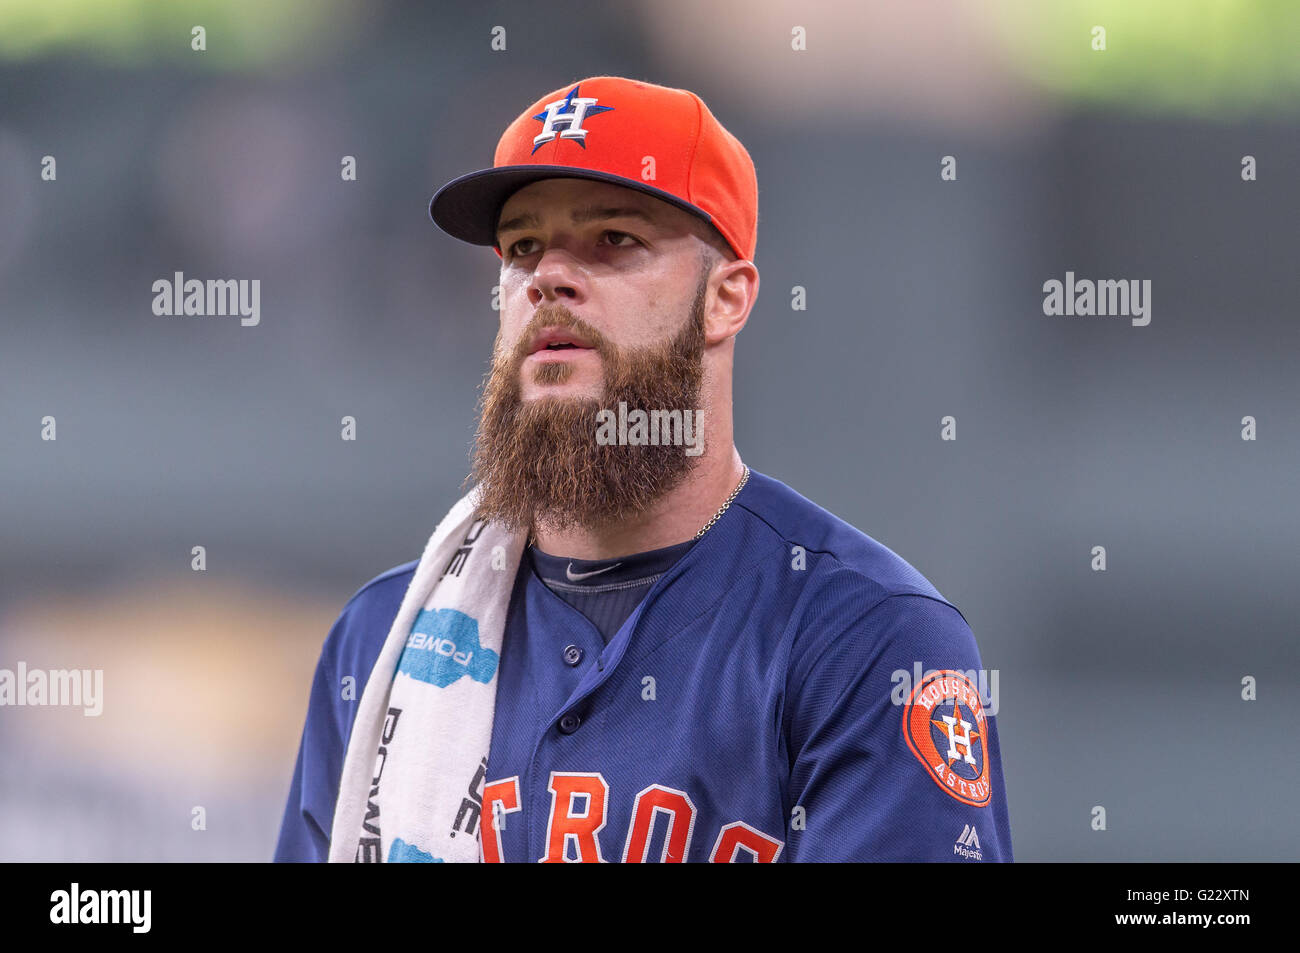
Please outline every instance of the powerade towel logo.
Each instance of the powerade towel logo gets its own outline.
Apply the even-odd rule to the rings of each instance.
[[[429,853],[420,849],[414,845],[406,842],[401,838],[395,838],[390,848],[388,863],[443,863],[442,858],[435,858]]]
[[[977,807],[987,806],[991,799],[986,718],[978,690],[962,672],[944,670],[933,673],[915,688],[904,708],[903,733],[909,748],[926,769],[936,784],[956,800]]]
[[[499,662],[499,656],[496,652],[480,647],[477,621],[465,613],[452,609],[425,610],[419,613],[408,636],[397,670],[417,680],[440,687],[447,687],[466,675],[475,681],[486,684],[493,678]]]

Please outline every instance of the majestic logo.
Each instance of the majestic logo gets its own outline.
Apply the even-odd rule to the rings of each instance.
[[[913,691],[903,709],[903,733],[909,748],[943,790],[958,801],[978,807],[987,806],[991,801],[986,717],[978,690],[966,675],[959,671],[943,670],[930,673]]]
[[[954,853],[967,859],[982,860],[982,852],[978,836],[974,825],[964,825],[963,831],[954,845]]]
[[[607,572],[621,565],[621,562],[596,570],[580,573],[573,572],[571,566],[571,561],[566,568],[566,577],[569,581],[574,582]]]
[[[423,609],[413,623],[396,670],[418,680],[441,687],[447,687],[466,675],[475,681],[487,684],[495,674],[499,660],[498,652],[481,648],[476,620],[462,612],[452,609]]]
[[[599,106],[595,98],[578,98],[579,86],[575,86],[564,99],[547,104],[545,111],[531,118],[543,123],[543,129],[534,139],[533,154],[545,143],[557,139],[556,127],[563,127],[558,134],[559,138],[572,140],[585,149],[585,139],[589,131],[582,126],[585,119],[613,109],[613,107]]]

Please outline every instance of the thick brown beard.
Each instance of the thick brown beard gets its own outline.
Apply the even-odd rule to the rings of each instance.
[[[684,327],[664,346],[620,350],[561,305],[539,310],[511,355],[501,355],[499,335],[481,401],[471,480],[480,483],[479,515],[517,532],[540,522],[559,529],[574,526],[595,529],[617,524],[643,512],[680,483],[699,461],[680,445],[602,445],[596,440],[598,412],[626,402],[628,410],[697,410],[703,375],[705,281],[702,277]],[[541,398],[521,403],[520,368],[535,332],[551,325],[580,332],[598,348],[604,373],[603,398]],[[534,371],[538,383],[563,382],[573,371],[566,362],[539,364]]]

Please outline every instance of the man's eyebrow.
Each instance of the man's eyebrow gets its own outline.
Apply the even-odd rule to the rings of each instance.
[[[571,221],[576,225],[592,221],[616,218],[638,218],[652,225],[657,224],[657,219],[641,208],[630,206],[617,207],[589,205],[573,209],[571,213]],[[527,212],[500,223],[497,230],[498,235],[519,229],[540,227],[540,219],[535,213]]]

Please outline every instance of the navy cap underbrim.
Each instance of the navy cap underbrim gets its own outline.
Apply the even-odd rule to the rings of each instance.
[[[432,221],[451,236],[469,243],[482,246],[496,246],[496,228],[503,206],[513,193],[533,182],[549,178],[577,178],[606,182],[640,191],[680,208],[712,224],[712,217],[702,209],[671,194],[642,182],[614,174],[580,168],[551,165],[520,165],[485,169],[463,175],[447,183],[436,192],[430,201],[429,212]]]

